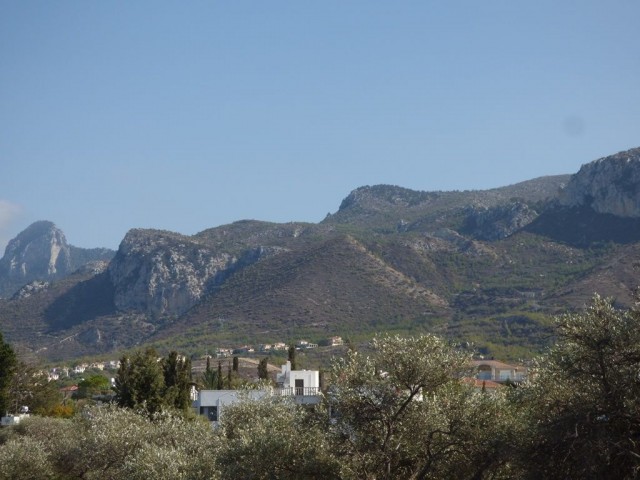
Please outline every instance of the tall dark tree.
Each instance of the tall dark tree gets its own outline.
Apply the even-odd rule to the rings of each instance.
[[[206,367],[205,371],[202,376],[202,383],[205,389],[212,390],[216,389],[218,379],[217,372],[212,369],[211,366],[210,357],[207,357]]]
[[[222,371],[222,366],[221,361],[218,362],[217,379],[217,389],[220,390],[224,389]]]
[[[236,356],[234,356],[233,359],[233,372],[238,373],[239,367],[239,358]]]
[[[16,367],[17,361],[15,353],[9,344],[5,343],[1,333],[0,334],[0,413],[3,414],[7,412],[10,402],[8,396],[8,390]]]
[[[187,411],[191,404],[190,398],[191,382],[191,362],[189,358],[181,356],[175,351],[171,351],[168,356],[163,362],[163,368],[165,389],[164,394],[166,404],[181,410]]]
[[[127,355],[123,355],[120,359],[117,373],[116,373],[114,390],[116,395],[115,396],[116,401],[119,406],[132,408],[134,404],[134,391],[133,393],[134,386],[131,379],[131,372],[132,368],[131,364],[131,360]]]
[[[258,378],[261,379],[267,380],[268,378],[267,357],[261,359],[258,366]]]
[[[292,370],[296,370],[297,365],[296,364],[296,349],[294,344],[289,345],[288,354],[288,360],[290,361]]]
[[[119,406],[137,409],[144,409],[150,413],[160,411],[165,403],[164,398],[165,386],[163,370],[156,351],[152,348],[148,348],[143,352],[136,352],[132,358],[123,357],[116,379],[116,400]]]

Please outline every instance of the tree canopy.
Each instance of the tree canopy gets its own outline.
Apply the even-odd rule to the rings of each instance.
[[[186,411],[190,408],[191,370],[190,359],[182,358],[175,352],[171,352],[166,359],[161,359],[153,348],[149,348],[143,351],[136,352],[131,358],[123,356],[120,361],[120,365],[115,381],[116,401],[119,406],[135,409],[143,409],[152,414],[167,408],[174,408]]]
[[[562,315],[556,319],[557,342],[547,355],[536,363],[535,376],[520,390],[522,406],[526,409],[531,422],[531,442],[528,446],[529,465],[546,478],[636,478],[640,473],[640,311],[636,308],[621,310],[615,308],[612,301],[596,295],[585,312]]]

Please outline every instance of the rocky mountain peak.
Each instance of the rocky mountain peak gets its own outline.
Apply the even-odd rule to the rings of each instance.
[[[640,218],[640,148],[635,148],[596,160],[582,166],[578,173],[572,176],[567,185],[561,193],[559,200],[561,205],[571,207],[589,207],[598,213],[627,218]]]
[[[63,232],[50,221],[39,221],[34,223],[9,242],[6,248],[4,257],[0,261],[0,275],[11,280],[27,282],[35,279],[54,278],[71,272],[71,259],[70,248]]]
[[[384,207],[392,206],[405,208],[414,206],[426,201],[434,195],[433,193],[412,190],[398,186],[388,185],[362,186],[352,191],[342,202],[339,208],[340,211],[355,207],[365,208],[375,210]]]
[[[94,261],[101,261],[105,262],[111,259],[114,252],[108,249],[85,249],[72,246],[68,243],[64,233],[53,223],[49,221],[36,221],[8,242],[4,255],[0,260],[0,297],[11,296],[26,284],[37,281],[46,282],[66,277],[82,266]]]

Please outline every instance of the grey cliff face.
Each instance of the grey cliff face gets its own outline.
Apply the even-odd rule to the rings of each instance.
[[[490,208],[470,208],[466,221],[465,231],[477,239],[491,241],[502,239],[511,235],[532,222],[536,218],[538,214],[524,203],[515,202],[506,205],[502,205]]]
[[[114,252],[105,248],[87,249],[81,248],[68,244],[64,233],[50,221],[38,221],[29,226],[8,243],[4,255],[0,260],[0,297],[9,297],[19,291],[21,287],[28,283],[36,281],[47,282],[61,279],[71,274],[78,269],[92,262],[100,261],[106,264],[113,256]]]
[[[590,206],[595,212],[629,218],[640,218],[640,148],[636,148],[597,160],[582,166],[578,173],[572,176],[570,181],[560,195],[560,204],[567,207],[584,206]]]
[[[0,273],[6,280],[25,283],[37,279],[51,279],[69,274],[72,266],[70,248],[63,232],[52,223],[47,221],[42,221],[34,223],[9,242],[6,248],[4,257],[0,261]]]
[[[167,232],[143,230],[132,230],[125,236],[115,257],[109,267],[109,274],[115,289],[115,304],[119,311],[136,311],[155,316],[180,315],[196,304],[208,290],[220,282],[244,260],[214,249],[189,237]],[[250,263],[260,257],[264,252],[259,249],[250,254],[246,260]]]

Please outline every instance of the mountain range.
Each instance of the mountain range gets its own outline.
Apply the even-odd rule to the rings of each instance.
[[[456,341],[471,342],[481,353],[509,358],[529,356],[551,343],[549,324],[553,315],[582,308],[594,292],[613,297],[620,306],[631,306],[640,277],[640,147],[590,162],[574,174],[543,177],[500,188],[478,191],[421,192],[386,184],[356,188],[341,203],[337,211],[318,223],[271,223],[245,219],[188,236],[162,230],[134,229],[127,233],[116,252],[105,249],[82,249],[68,245],[63,233],[51,221],[36,222],[9,242],[0,264],[0,332],[20,350],[50,360],[111,353],[144,344],[196,353],[224,345],[297,340],[302,337],[317,341],[336,334],[357,341],[381,330],[409,334],[429,330]]]

